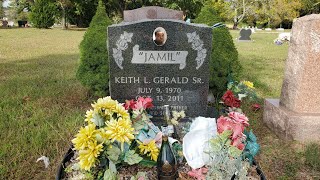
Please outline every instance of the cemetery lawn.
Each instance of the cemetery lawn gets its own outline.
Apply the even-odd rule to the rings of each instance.
[[[15,29],[0,29],[0,157],[0,179],[54,179],[58,166],[71,143],[72,138],[84,121],[85,112],[95,98],[89,96],[86,89],[76,80],[75,76],[78,64],[79,54],[78,46],[82,39],[84,31],[80,31],[53,29],[40,30],[31,28],[19,28]],[[312,155],[313,150],[305,152],[306,147],[296,142],[286,142],[278,138],[267,128],[262,123],[263,108],[259,111],[253,112],[249,104],[245,104],[244,112],[248,115],[254,132],[258,137],[258,141],[261,145],[261,152],[257,159],[268,179],[315,179],[320,178],[319,173],[320,169],[318,161],[311,167],[307,157]],[[244,68],[240,79],[253,81],[261,98],[272,97],[279,97],[283,78],[285,61],[288,50],[288,45],[277,46],[273,44],[273,40],[277,37],[277,33],[259,33],[250,36],[256,41],[249,43],[241,43],[234,41],[239,53],[240,62]],[[49,157],[50,164],[47,170],[42,162],[35,163],[37,159],[43,155]],[[238,37],[239,31],[231,31],[233,38]]]

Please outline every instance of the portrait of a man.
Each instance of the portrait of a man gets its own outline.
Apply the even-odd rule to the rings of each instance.
[[[154,43],[159,46],[161,46],[165,44],[167,37],[167,35],[165,29],[161,27],[159,27],[155,29],[153,36]]]

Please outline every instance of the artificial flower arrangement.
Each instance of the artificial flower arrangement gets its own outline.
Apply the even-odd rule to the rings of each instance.
[[[105,179],[109,180],[118,179],[119,175],[118,171],[119,167],[130,166],[137,164],[150,167],[155,167],[160,148],[162,134],[159,128],[152,123],[147,112],[148,109],[153,107],[152,99],[140,97],[136,100],[128,100],[124,103],[120,103],[110,97],[99,98],[92,106],[92,109],[87,111],[85,118],[86,126],[81,128],[72,141],[75,154],[73,158],[73,163],[67,166],[65,170],[68,174],[68,179]],[[197,169],[186,168],[188,172],[179,174],[181,179],[229,179],[235,176],[240,179],[246,177],[251,166],[254,156],[259,152],[259,146],[252,131],[247,131],[249,124],[249,119],[241,112],[241,97],[255,97],[253,84],[247,81],[243,81],[239,83],[229,83],[229,88],[222,98],[222,102],[225,107],[225,111],[217,120],[216,125],[218,135],[209,140],[209,148],[206,152],[210,158],[210,162],[204,167]],[[167,123],[176,126],[180,126],[179,121],[185,117],[185,113],[173,111],[172,116]],[[172,145],[177,159],[183,160],[182,146],[179,142]],[[137,172],[137,174],[130,179],[150,179],[151,175],[144,172]]]
[[[228,84],[228,89],[222,97],[222,103],[225,107],[223,113],[217,120],[217,127],[218,135],[210,140],[209,145],[210,145],[209,154],[211,159],[206,177],[212,179],[230,179],[235,177],[239,179],[248,179],[248,172],[253,162],[254,157],[258,152],[260,148],[256,137],[251,130],[249,131],[245,129],[249,127],[249,119],[242,113],[241,106],[241,98],[247,97],[252,100],[257,97],[254,91],[253,83],[248,81],[242,81],[239,83],[232,82]]]
[[[67,167],[66,171],[72,171],[73,173],[70,178],[80,179],[84,177],[88,179],[117,179],[117,167],[125,165],[131,165],[141,163],[155,165],[155,162],[159,153],[159,148],[156,143],[155,140],[161,133],[159,129],[151,123],[150,118],[146,111],[149,108],[153,107],[152,100],[153,99],[140,97],[136,101],[132,100],[128,101],[124,104],[120,103],[116,100],[111,99],[111,97],[105,97],[92,104],[92,109],[86,112],[86,118],[85,120],[87,124],[85,127],[81,127],[78,133],[72,141],[76,155],[75,163]]]

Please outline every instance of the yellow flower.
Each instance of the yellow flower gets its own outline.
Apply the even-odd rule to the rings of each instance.
[[[172,118],[171,121],[172,125],[178,125],[180,123],[176,120],[178,119]]]
[[[89,143],[95,141],[96,135],[96,126],[93,124],[88,124],[90,125],[81,128],[76,136],[72,141],[73,145],[74,143],[74,148],[77,150],[81,150],[87,148]]]
[[[101,128],[97,130],[96,138],[99,143],[109,144],[110,142],[110,136],[107,134],[106,133],[105,129]]]
[[[116,116],[120,117],[120,116],[124,119],[130,119],[130,116],[128,112],[124,107],[122,104],[117,104],[115,111],[115,112],[119,114]]]
[[[77,158],[79,161],[80,168],[88,171],[92,167],[94,166],[97,159],[101,151],[103,151],[103,145],[101,144],[97,144],[97,141],[91,142],[91,140],[88,144],[88,148],[79,151],[79,157]]]
[[[89,123],[87,124],[91,124],[92,123],[91,119],[93,118],[94,111],[93,110],[90,110],[86,111],[86,113],[85,117],[86,117],[85,121]]]
[[[252,82],[248,81],[242,81],[242,83],[248,87],[249,88],[255,89],[254,88],[254,86]]]
[[[140,146],[138,146],[140,150],[140,154],[147,154],[147,156],[150,156],[151,160],[156,161],[157,161],[158,156],[159,154],[159,150],[156,145],[155,140],[150,141],[148,144],[145,144],[139,141],[137,141],[139,145]]]
[[[96,103],[92,104],[92,108],[93,107],[95,111],[98,111],[102,109],[108,111],[108,113],[109,113],[116,108],[117,102],[118,101],[112,100],[110,96],[106,96],[108,97],[100,98],[98,99]]]
[[[109,136],[112,141],[112,142],[116,140],[122,143],[126,142],[129,143],[130,143],[133,138],[134,140],[134,134],[133,136],[134,128],[132,128],[132,125],[130,120],[121,118],[118,118],[118,120],[112,119],[110,121],[106,122],[106,126],[107,125],[105,129],[106,130],[106,134],[109,135]]]

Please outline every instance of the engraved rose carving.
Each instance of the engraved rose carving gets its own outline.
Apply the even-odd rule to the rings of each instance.
[[[199,69],[202,65],[205,59],[207,54],[206,55],[207,50],[203,48],[203,42],[200,38],[198,34],[195,32],[191,33],[187,33],[188,41],[190,43],[192,43],[192,49],[197,51],[197,55],[196,59],[197,65],[196,69]]]
[[[117,40],[116,44],[117,48],[113,48],[113,57],[115,61],[120,69],[123,69],[122,64],[122,63],[124,60],[124,58],[122,56],[122,51],[126,50],[128,47],[128,42],[132,42],[131,41],[133,34],[134,33],[127,33],[125,30],[124,33],[119,36],[121,37]]]
[[[195,39],[192,44],[192,48],[195,50],[202,50],[203,43],[202,40],[198,39]]]
[[[126,50],[128,48],[128,44],[127,41],[121,39],[117,41],[116,46],[117,44],[117,49],[122,50]]]

